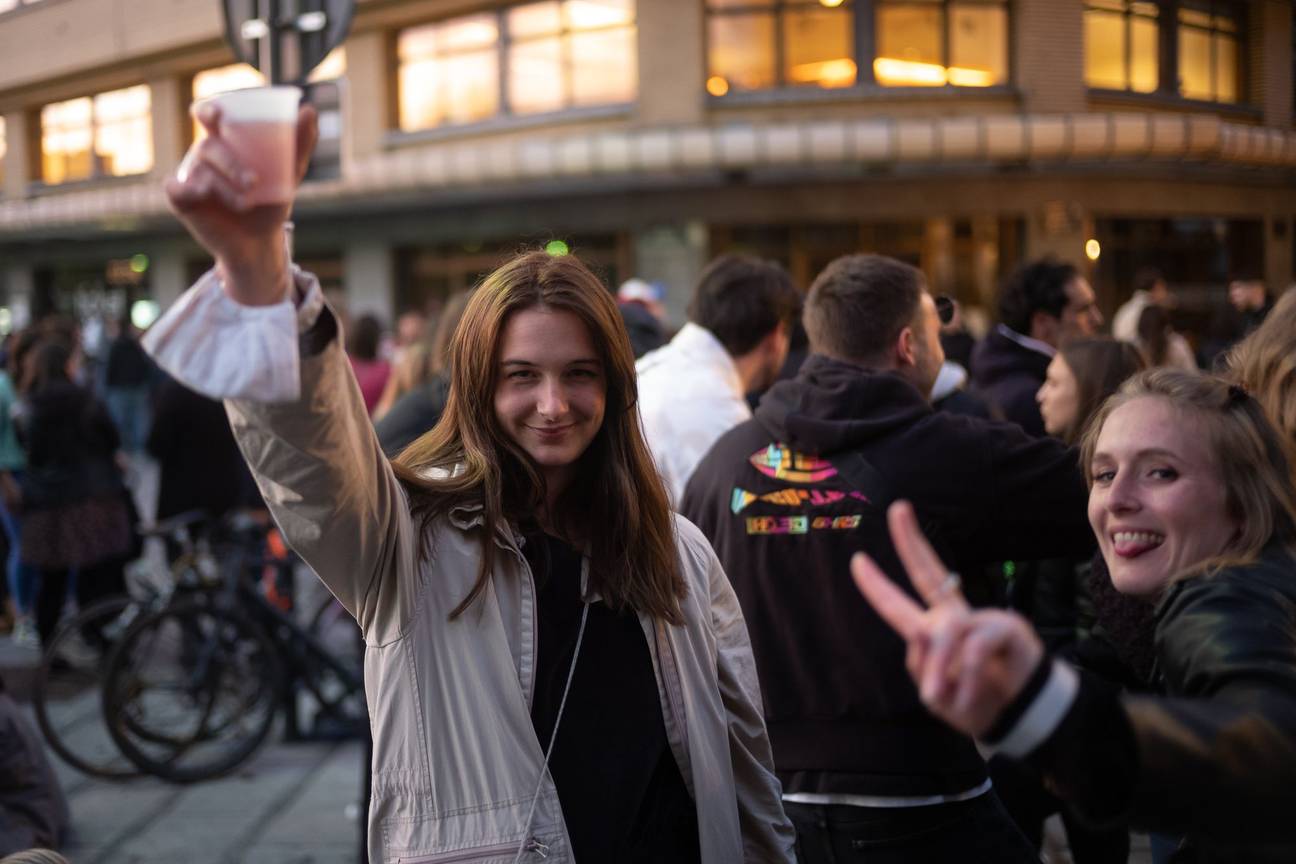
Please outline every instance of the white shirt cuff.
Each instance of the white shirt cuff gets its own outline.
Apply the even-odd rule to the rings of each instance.
[[[213,399],[237,399],[271,403],[296,401],[300,396],[300,359],[298,335],[313,326],[324,306],[323,295],[316,277],[292,265],[292,292],[280,302],[269,306],[242,306],[228,297],[214,269],[206,273],[168,309],[141,339],[143,346],[163,370],[184,385]]]
[[[1016,758],[1027,756],[1049,738],[1065,717],[1075,700],[1079,690],[1079,677],[1075,670],[1063,661],[1054,660],[1046,683],[1029,707],[1009,732],[995,745],[989,748],[994,753]]]

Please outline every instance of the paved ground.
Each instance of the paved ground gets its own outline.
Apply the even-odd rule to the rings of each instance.
[[[362,750],[357,742],[283,743],[282,729],[276,729],[260,752],[235,775],[193,786],[175,786],[150,778],[115,783],[86,777],[50,755],[68,798],[74,830],[64,854],[75,864],[235,864],[353,864],[357,861]],[[53,705],[56,727],[70,732],[79,745],[111,747],[98,719],[97,691],[69,695]],[[36,652],[19,648],[0,636],[0,672],[22,698]]]

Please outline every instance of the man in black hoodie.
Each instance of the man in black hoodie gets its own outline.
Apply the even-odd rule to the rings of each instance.
[[[912,592],[886,532],[885,510],[891,500],[910,499],[942,558],[973,574],[987,561],[1085,553],[1094,543],[1086,519],[1086,491],[1074,454],[1052,439],[1031,439],[1016,425],[933,411],[927,398],[942,362],[937,311],[919,270],[875,254],[838,258],[817,278],[803,312],[811,353],[796,378],[773,385],[751,419],[720,438],[689,482],[680,510],[708,535],[740,599],[755,651],[769,732],[789,814],[797,826],[802,861],[1038,861],[1038,855],[1013,825],[989,787],[985,766],[972,743],[925,711],[905,670],[905,647],[856,593],[847,568],[851,554],[864,548],[900,584]],[[965,584],[968,596],[987,595],[987,585]]]

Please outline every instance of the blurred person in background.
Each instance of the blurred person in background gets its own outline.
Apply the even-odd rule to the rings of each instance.
[[[39,647],[34,617],[34,603],[39,581],[39,572],[21,559],[22,485],[25,473],[26,453],[21,441],[21,429],[29,414],[27,392],[31,379],[29,372],[32,353],[41,337],[37,329],[29,327],[16,333],[8,342],[5,360],[5,376],[13,386],[13,397],[2,407],[3,413],[0,422],[15,438],[17,452],[9,450],[8,463],[12,466],[21,461],[21,468],[8,470],[0,480],[4,485],[0,492],[4,497],[4,527],[9,543],[6,561],[6,576],[15,616],[12,638],[15,643],[30,647]]]
[[[701,273],[689,309],[689,320],[667,345],[642,357],[637,364],[639,387],[639,412],[648,446],[676,507],[697,464],[720,436],[752,415],[744,394],[766,388],[776,379],[788,355],[792,328],[800,312],[801,297],[786,271],[777,263],[748,256],[724,255],[712,261]]]
[[[362,394],[367,411],[372,416],[382,395],[391,371],[391,364],[380,357],[382,326],[377,317],[371,314],[365,314],[352,321],[346,341],[346,350]]]
[[[987,419],[1004,419],[995,415],[990,405],[980,396],[968,389],[970,356],[975,344],[971,335],[963,324],[960,303],[946,295],[934,297],[941,324],[940,343],[945,354],[945,358],[932,389],[931,402],[935,409]],[[951,356],[949,351],[952,346],[956,354]]]
[[[191,511],[203,511],[213,521],[233,510],[250,504],[262,506],[245,463],[235,443],[223,405],[192,390],[167,376],[158,387],[153,410],[153,422],[147,438],[147,451],[159,464],[159,487],[156,514],[157,521]]]
[[[1069,339],[1095,336],[1103,321],[1092,287],[1075,266],[1052,258],[1044,258],[1021,266],[1003,283],[998,302],[1000,321],[977,347],[973,355],[973,380],[978,390],[1006,419],[1019,425],[1029,434],[1040,437],[1045,434],[1035,395],[1045,380],[1047,368],[1059,346]]]
[[[138,342],[138,331],[127,315],[120,319],[118,332],[109,345],[104,373],[105,401],[121,436],[122,449],[128,454],[135,454],[144,449],[150,422],[150,387],[155,366]]]
[[[1138,341],[1138,325],[1140,316],[1146,307],[1155,306],[1168,308],[1174,305],[1174,298],[1164,277],[1158,269],[1151,267],[1142,267],[1136,273],[1134,279],[1134,289],[1130,298],[1117,311],[1112,320],[1112,334],[1114,338],[1133,343]]]
[[[24,512],[20,538],[23,560],[40,570],[40,583],[35,603],[37,629],[43,645],[52,637],[66,598],[69,571],[75,568],[77,605],[82,609],[99,598],[124,592],[123,565],[132,548],[133,532],[126,491],[116,456],[121,440],[105,406],[89,390],[77,384],[76,348],[56,337],[48,337],[30,353],[30,412],[23,429],[28,459],[22,489]]]
[[[390,410],[377,419],[375,426],[382,448],[389,457],[393,457],[416,439],[436,425],[444,410],[449,393],[449,363],[454,334],[469,300],[470,291],[453,294],[443,306],[430,342],[422,351],[422,358],[416,371],[422,375],[410,389],[394,402]]]
[[[14,864],[67,864],[66,859],[51,851],[60,847],[70,828],[70,814],[66,798],[45,749],[43,737],[30,719],[29,712],[17,703],[6,690],[4,679],[0,675],[0,860]]]
[[[660,284],[647,282],[637,278],[632,278],[621,285],[617,293],[618,308],[625,323],[636,359],[662,346],[666,341],[665,321],[666,313],[662,303],[664,292]]]
[[[1274,305],[1268,316],[1251,334],[1228,353],[1226,363],[1226,377],[1244,388],[1259,402],[1278,431],[1291,446],[1296,450],[1296,289],[1288,289]]]
[[[1201,344],[1201,368],[1215,369],[1223,360],[1228,350],[1258,328],[1268,315],[1274,303],[1264,282],[1253,275],[1248,274],[1231,279],[1227,290],[1228,306],[1224,314],[1218,316],[1210,338]]]
[[[1194,372],[1198,367],[1192,350],[1186,339],[1173,329],[1168,310],[1161,305],[1148,305],[1141,311],[1138,322],[1136,343],[1150,366],[1178,368]]]
[[[432,346],[435,339],[437,320],[420,317],[424,327],[415,339],[397,346],[391,365],[391,371],[382,394],[372,414],[373,421],[378,422],[387,414],[395,403],[407,393],[425,383],[432,376]],[[411,313],[406,313],[401,320],[408,321]]]

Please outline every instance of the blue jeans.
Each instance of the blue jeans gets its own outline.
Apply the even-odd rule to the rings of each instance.
[[[131,388],[123,388],[109,387],[105,393],[105,401],[121,437],[122,449],[129,453],[134,453],[143,450],[146,442],[151,421],[150,412],[149,392],[147,387]]]
[[[785,802],[785,810],[796,828],[798,861],[802,864],[898,864],[958,862],[973,864],[1039,864],[1039,855],[1012,821],[993,791],[966,801],[918,807],[896,808],[870,808],[839,805],[814,805]]]
[[[5,573],[9,592],[17,612],[22,615],[29,615],[32,611],[37,585],[38,574],[35,568],[21,562],[20,535],[20,522],[16,515],[9,511],[0,498],[0,525],[3,529],[9,545],[8,554],[5,564]]]

